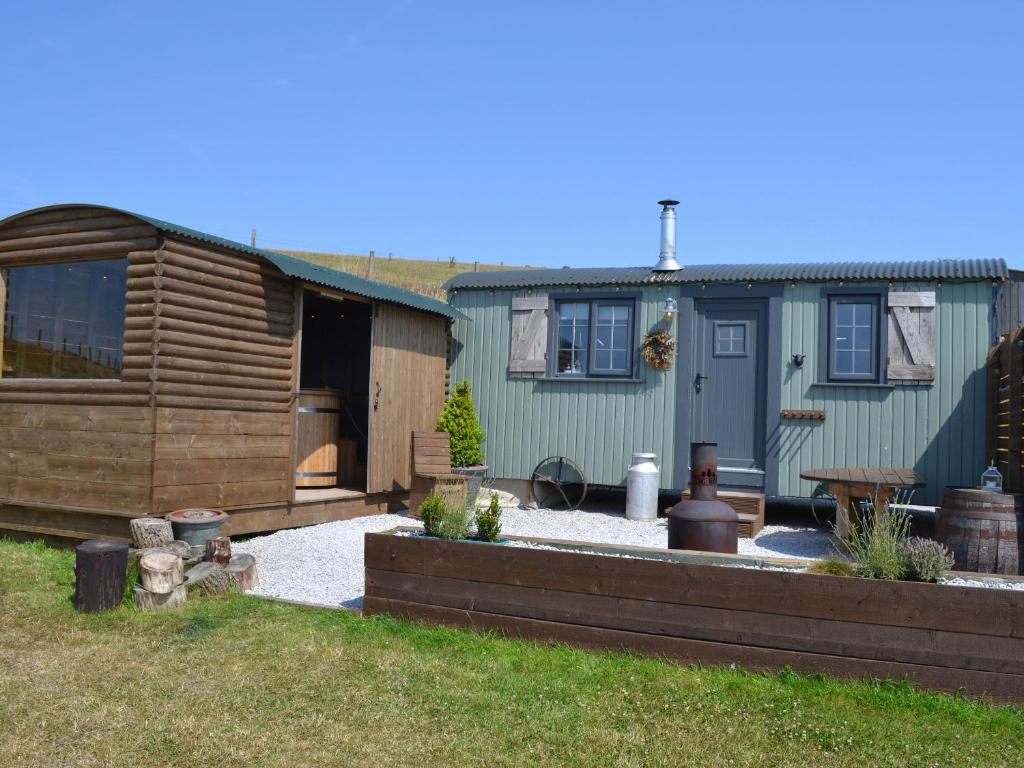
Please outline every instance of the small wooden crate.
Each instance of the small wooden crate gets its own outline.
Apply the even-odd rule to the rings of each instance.
[[[754,538],[764,526],[765,506],[765,495],[760,493],[729,491],[718,491],[718,498],[732,507],[739,514],[738,534],[739,538]],[[689,490],[685,490],[682,495],[683,499],[689,499]]]

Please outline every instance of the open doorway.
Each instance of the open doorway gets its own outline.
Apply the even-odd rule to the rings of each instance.
[[[300,367],[300,390],[296,427],[296,500],[318,500],[365,492],[367,487],[367,472],[372,304],[358,299],[333,298],[308,290],[303,295],[302,339]]]

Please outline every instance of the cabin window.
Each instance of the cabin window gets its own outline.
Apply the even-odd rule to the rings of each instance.
[[[577,378],[622,377],[631,375],[634,355],[633,322],[636,301],[617,299],[574,299],[556,300],[554,310],[558,320],[554,343],[555,349],[553,374],[558,377]]]
[[[114,260],[12,267],[7,270],[1,377],[6,378],[68,379],[100,379],[119,378],[123,359],[122,347],[125,322],[127,275],[127,260]]]
[[[878,294],[838,294],[828,296],[828,380],[835,382],[860,382],[875,383],[879,382],[880,337],[879,332],[881,303]]]

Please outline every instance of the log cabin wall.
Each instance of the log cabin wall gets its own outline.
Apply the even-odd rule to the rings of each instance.
[[[207,244],[167,235],[156,257],[152,338],[155,439],[152,510],[155,514],[189,506],[242,507],[290,502],[293,471],[290,460],[292,427],[291,403],[297,339],[294,283],[269,264]],[[146,283],[138,282],[137,287],[146,291]]]
[[[151,356],[144,354],[124,357],[122,380],[0,378],[0,527],[33,533],[50,532],[66,527],[81,530],[110,531],[111,518],[120,518],[127,529],[127,517],[150,511],[153,468],[153,415],[150,405]],[[89,206],[70,206],[19,217],[0,229],[0,269],[46,264],[127,258],[129,279],[153,273],[159,241],[157,229],[131,216]],[[127,297],[127,310],[139,329],[145,327],[145,308],[153,302],[152,288],[143,288]],[[135,332],[126,328],[126,343]]]

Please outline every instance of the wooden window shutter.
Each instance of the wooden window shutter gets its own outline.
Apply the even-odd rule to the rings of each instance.
[[[511,351],[508,372],[509,377],[537,378],[546,373],[547,365],[548,319],[548,298],[545,294],[525,297],[512,297]]]
[[[889,316],[888,331],[888,353],[887,376],[890,381],[933,381],[935,377],[935,348],[934,327],[935,291],[899,292],[889,292],[887,300]]]

